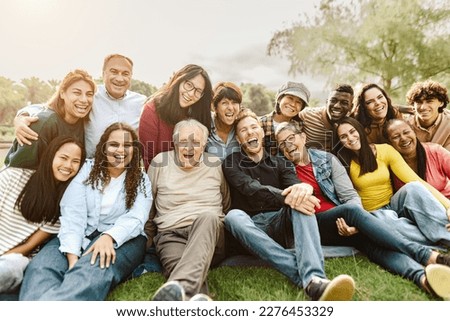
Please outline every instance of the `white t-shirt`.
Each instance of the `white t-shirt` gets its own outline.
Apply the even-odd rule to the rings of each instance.
[[[117,200],[120,191],[124,186],[124,182],[126,174],[126,170],[116,178],[111,177],[109,184],[104,188],[103,195],[101,205],[101,210],[100,215],[108,215],[113,207],[114,204]]]

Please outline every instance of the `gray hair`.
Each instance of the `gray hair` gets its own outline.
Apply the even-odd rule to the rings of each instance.
[[[208,128],[198,121],[192,118],[191,118],[180,121],[174,127],[172,139],[175,143],[176,138],[179,136],[179,132],[181,128],[188,127],[196,127],[201,129],[203,134],[203,142],[206,144],[209,134]]]
[[[294,120],[289,121],[291,122],[283,122],[278,125],[276,130],[275,133],[275,138],[277,138],[279,134],[283,131],[287,130],[291,130],[293,132],[297,134],[300,134],[305,131],[303,131],[303,127],[301,124]]]

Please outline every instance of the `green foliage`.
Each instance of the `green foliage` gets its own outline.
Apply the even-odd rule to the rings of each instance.
[[[249,108],[253,111],[259,116],[263,115],[268,113],[274,109],[274,101],[275,93],[269,90],[261,84],[256,84],[245,83],[247,84],[241,83],[240,87],[243,93],[243,99],[242,106],[248,108]]]
[[[157,88],[154,86],[139,80],[132,79],[130,90],[133,91],[137,92],[146,96],[149,97],[155,92],[157,91]]]
[[[26,88],[25,95],[25,101],[30,104],[34,104],[41,103],[48,101],[53,93],[52,88],[48,83],[43,81],[36,77],[32,77],[30,78],[22,79],[21,84]]]
[[[14,127],[10,126],[0,125],[0,142],[11,142],[14,138]]]
[[[211,270],[208,275],[208,281],[211,297],[217,301],[303,301],[308,300],[303,291],[295,286],[284,276],[274,269],[259,267],[220,267]],[[349,274],[355,279],[356,285],[355,301],[431,301],[436,299],[422,291],[412,282],[390,273],[371,262],[365,256],[357,255],[353,257],[326,259],[325,264],[325,270],[328,277],[333,278],[340,274]],[[162,275],[158,273],[147,273],[140,277],[126,282],[120,285],[109,294],[107,300],[132,301],[149,300],[157,289],[165,282]]]
[[[0,125],[12,124],[11,123],[17,110],[25,104],[25,98],[23,94],[23,88],[16,84],[11,80],[7,78],[0,76]]]
[[[427,0],[401,0],[397,1],[383,0],[356,0],[343,2],[338,0],[322,0],[316,17],[312,18],[304,16],[290,28],[275,33],[268,46],[268,54],[284,55],[291,61],[291,72],[319,74],[327,76],[329,82],[349,82],[355,84],[361,82],[378,82],[395,98],[402,97],[413,82],[431,78],[448,85],[450,72],[450,10],[445,1]]]

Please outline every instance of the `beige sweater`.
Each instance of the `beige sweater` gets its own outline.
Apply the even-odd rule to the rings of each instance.
[[[204,153],[204,160],[199,166],[188,170],[184,170],[175,164],[174,158],[175,156],[174,151],[169,151],[158,154],[153,160],[149,168],[148,173],[152,186],[153,197],[154,201],[150,218],[160,231],[170,230],[189,226],[198,216],[206,214],[214,213],[223,218],[230,205],[230,198],[229,189],[223,174],[220,159],[208,153]],[[154,236],[149,225],[146,230],[150,240]]]

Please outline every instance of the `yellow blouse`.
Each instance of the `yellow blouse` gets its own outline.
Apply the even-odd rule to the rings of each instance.
[[[364,207],[368,211],[376,210],[390,203],[390,200],[393,195],[393,189],[391,184],[389,168],[402,182],[407,183],[415,181],[419,181],[423,183],[446,209],[450,207],[450,201],[433,187],[421,179],[406,163],[400,154],[391,146],[387,144],[375,144],[377,154],[376,159],[378,166],[376,171],[359,176],[361,166],[352,160],[350,167],[350,176],[355,188],[360,196]]]

